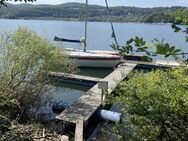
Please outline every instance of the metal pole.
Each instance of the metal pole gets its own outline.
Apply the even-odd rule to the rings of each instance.
[[[88,18],[87,20],[88,15],[87,17],[88,9],[88,0],[86,0],[86,4],[85,15],[85,37],[84,48],[84,52],[86,52],[87,40],[87,22]]]
[[[101,99],[101,103],[103,107],[105,104],[106,95],[108,94],[108,81],[99,81],[98,86],[98,88],[102,90]]]
[[[118,43],[115,32],[114,27],[112,21],[111,14],[108,4],[108,2],[109,1],[105,0],[107,10],[109,19],[110,21],[111,26],[112,30],[112,37],[113,37],[115,42],[117,46],[119,46]]]

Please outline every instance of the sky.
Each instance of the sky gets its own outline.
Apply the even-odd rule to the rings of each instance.
[[[188,7],[188,0],[108,0],[109,4],[109,6],[128,6],[145,7],[156,7],[163,6],[161,7],[179,6],[183,6]],[[83,3],[86,1],[84,0],[38,0],[32,4],[53,4],[53,5],[65,3],[70,2],[78,2]],[[105,0],[88,0],[90,5],[91,4],[104,5],[105,5]],[[12,2],[10,3],[14,3],[14,4],[16,3]]]

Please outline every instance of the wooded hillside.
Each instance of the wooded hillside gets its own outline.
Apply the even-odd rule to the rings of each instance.
[[[55,5],[38,5],[22,4],[16,5],[8,4],[8,7],[1,6],[0,11],[0,18],[11,19],[40,19],[61,20],[65,20],[70,21],[68,20],[82,21],[84,20],[85,6],[85,4],[79,3],[65,3],[67,4]],[[177,23],[181,23],[181,21],[175,21],[174,14],[177,10],[182,10],[187,12],[188,15],[188,8],[184,7],[165,7],[149,8],[127,7],[123,6],[119,6],[117,7],[110,7],[113,21],[120,22],[136,22],[157,23],[170,23],[174,22]],[[108,21],[108,15],[106,9],[106,7],[95,5],[89,5],[88,16],[88,20],[91,21]]]

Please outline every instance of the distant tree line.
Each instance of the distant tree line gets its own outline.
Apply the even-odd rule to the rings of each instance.
[[[65,3],[67,4],[55,5],[36,5],[24,4],[16,5],[8,4],[8,7],[1,7],[0,10],[0,18],[11,19],[43,19],[68,20],[83,21],[85,16],[85,4],[77,3]],[[149,8],[127,7],[123,6],[120,6],[116,7],[110,7],[112,19],[115,22],[132,22],[153,23],[173,23],[182,24],[182,20],[178,20],[173,16],[175,15],[177,11],[183,11],[188,18],[188,8],[186,7],[163,7]],[[91,21],[107,21],[109,20],[107,12],[105,7],[96,5],[89,5],[88,14],[88,20]]]

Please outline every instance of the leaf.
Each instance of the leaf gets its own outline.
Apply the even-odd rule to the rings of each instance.
[[[128,45],[129,45],[135,40],[132,38],[130,39],[125,43]]]
[[[156,49],[157,47],[156,52],[156,54],[165,54],[166,52],[165,47],[164,46],[160,44],[156,44]]]
[[[188,64],[188,60],[187,58],[184,62],[184,63]]]
[[[147,50],[145,48],[139,47],[141,48],[137,48],[137,52],[145,52]]]
[[[181,49],[178,49],[174,50],[174,53],[182,52],[182,50]]]
[[[175,48],[175,46],[173,46],[168,50],[171,52],[173,52]]]
[[[3,2],[5,1],[1,0],[0,3],[0,5],[3,5],[7,7],[7,5]]]
[[[33,2],[37,0],[14,0],[16,3],[18,1],[23,2],[21,1],[28,2]],[[7,0],[0,0],[0,5],[3,5],[7,7],[7,4],[6,6],[5,1],[9,1]],[[10,1],[11,1],[12,0],[10,0]]]
[[[156,38],[155,37],[152,41],[152,43],[158,43],[160,41]]]
[[[111,48],[115,50],[119,50],[119,46],[118,46],[114,44],[110,45]]]
[[[135,44],[135,46],[139,47],[142,46],[143,46],[147,43],[142,39],[144,38],[140,38],[136,36],[134,40]]]
[[[152,62],[153,59],[151,57],[147,56],[144,56],[140,59],[143,61],[148,62]]]
[[[173,30],[174,28],[174,32],[178,32],[182,29],[179,27],[175,25],[177,24],[172,24],[171,26]]]
[[[166,54],[164,57],[166,58],[172,55],[170,54]]]
[[[188,26],[185,31],[186,33],[187,35],[188,33]]]
[[[152,55],[148,52],[145,53],[149,56],[150,56]]]

